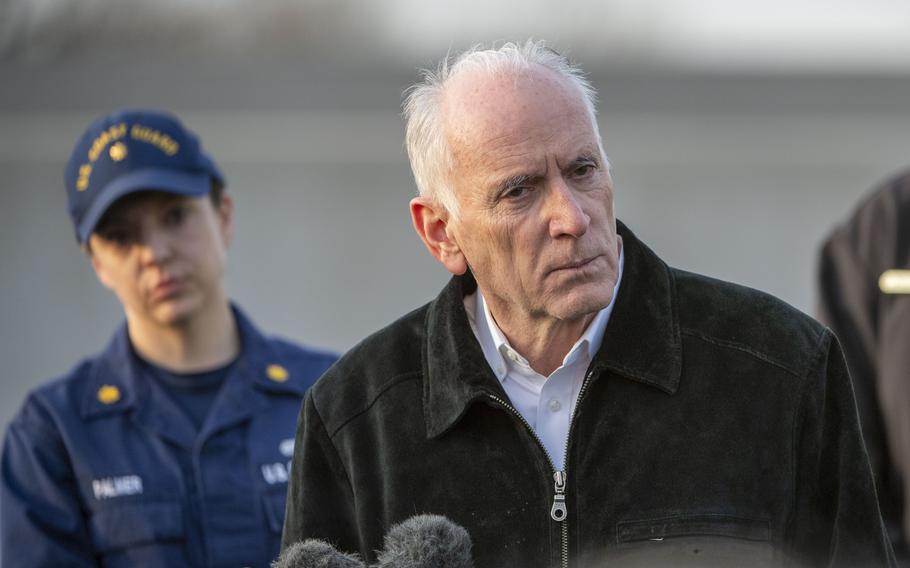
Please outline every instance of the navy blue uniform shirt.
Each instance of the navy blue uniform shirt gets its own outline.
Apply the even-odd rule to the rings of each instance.
[[[308,350],[278,339],[265,338],[237,308],[233,309],[241,340],[241,352],[199,430],[156,382],[150,379],[130,345],[126,326],[121,327],[103,353],[80,364],[65,377],[34,390],[8,428],[3,450],[0,528],[4,568],[48,566],[163,567],[267,567],[278,554],[296,422],[303,394],[336,359],[336,355]]]

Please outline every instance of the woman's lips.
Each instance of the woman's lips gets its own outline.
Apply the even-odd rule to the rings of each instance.
[[[183,280],[175,278],[168,278],[159,282],[153,289],[153,299],[159,301],[169,299],[177,295],[182,291],[183,285]]]

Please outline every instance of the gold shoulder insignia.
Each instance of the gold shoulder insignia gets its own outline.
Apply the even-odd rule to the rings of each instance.
[[[266,369],[266,373],[268,378],[272,381],[282,383],[288,380],[289,376],[287,369],[280,365],[276,364],[270,364]]]
[[[97,391],[97,397],[100,402],[109,405],[115,403],[121,399],[121,394],[118,387],[111,385],[104,385]]]

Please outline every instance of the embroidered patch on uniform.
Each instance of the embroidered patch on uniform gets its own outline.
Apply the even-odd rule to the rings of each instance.
[[[92,486],[95,498],[101,500],[125,496],[143,494],[143,488],[142,479],[136,475],[126,475],[128,476],[111,477],[92,480]]]
[[[277,364],[270,364],[266,369],[266,373],[269,379],[276,382],[284,382],[288,379],[289,375],[288,371],[282,366]]]
[[[112,404],[120,400],[121,394],[118,387],[111,385],[103,385],[97,392],[97,399],[104,404]]]
[[[292,437],[281,441],[279,445],[279,449],[280,453],[286,457],[292,457],[295,445],[295,441]]]
[[[890,269],[883,272],[879,279],[879,287],[882,292],[886,294],[910,294],[910,270],[898,269]]]
[[[286,463],[276,462],[277,463],[265,464],[261,466],[263,477],[267,484],[272,485],[282,483],[287,483],[289,478],[291,462]]]

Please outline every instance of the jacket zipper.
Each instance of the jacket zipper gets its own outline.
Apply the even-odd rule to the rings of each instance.
[[[550,511],[550,517],[561,525],[561,568],[569,568],[569,541],[567,517],[568,513],[565,501],[565,491],[567,476],[565,465],[563,470],[557,470],[539,437],[524,417],[510,403],[495,395],[487,393],[490,398],[512,413],[522,422],[541,448],[553,472],[554,486],[554,494],[553,501]],[[571,418],[564,451],[564,460],[567,456],[567,453],[572,434],[576,416],[594,370],[590,370],[586,375],[578,394],[575,410]]]
[[[555,521],[560,522],[561,536],[561,564],[562,568],[568,568],[569,564],[569,555],[568,546],[569,542],[568,535],[567,510],[565,503],[566,472],[564,470],[554,472],[554,482],[555,488],[554,501],[550,511],[551,518]]]

